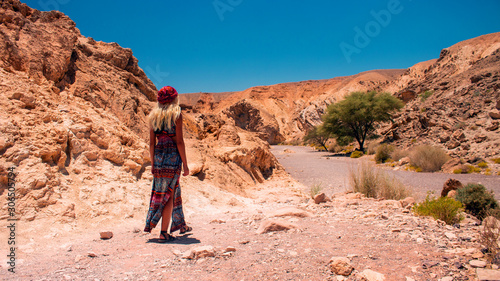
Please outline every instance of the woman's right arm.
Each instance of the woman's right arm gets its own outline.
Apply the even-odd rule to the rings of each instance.
[[[150,129],[150,146],[149,150],[150,150],[151,168],[153,171],[154,167],[154,150],[156,142],[156,137],[153,129],[151,127]]]
[[[188,167],[184,141],[183,134],[183,127],[182,129],[183,124],[182,117],[182,113],[176,121],[176,142],[177,146],[181,159],[183,163],[183,176],[188,176],[189,174],[189,169]]]

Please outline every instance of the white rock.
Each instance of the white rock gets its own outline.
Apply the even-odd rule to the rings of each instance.
[[[384,281],[385,279],[384,275],[380,273],[373,271],[369,269],[366,269],[358,275],[361,281]]]
[[[472,260],[468,263],[474,268],[482,268],[486,267],[487,263],[485,261],[477,260]]]

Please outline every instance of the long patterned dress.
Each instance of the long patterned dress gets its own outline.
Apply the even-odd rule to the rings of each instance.
[[[152,171],[154,176],[149,210],[147,214],[145,232],[150,232],[158,223],[162,215],[162,212],[174,189],[174,198],[171,225],[171,233],[186,226],[182,207],[181,190],[179,183],[181,172],[182,160],[176,145],[172,138],[175,136],[176,129],[175,124],[169,129],[159,130],[155,131],[157,142],[154,149],[154,167]]]

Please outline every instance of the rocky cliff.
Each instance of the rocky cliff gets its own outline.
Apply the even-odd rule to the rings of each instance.
[[[23,220],[55,216],[54,220],[72,221],[78,218],[93,218],[99,216],[132,216],[137,213],[144,213],[147,207],[151,181],[147,117],[156,100],[156,88],[139,66],[130,49],[122,48],[118,44],[99,42],[81,35],[74,22],[58,11],[41,12],[15,0],[0,2],[0,198],[7,198],[7,168],[16,167],[16,210]],[[251,133],[209,116],[194,116],[185,111],[189,164],[193,174],[182,183],[195,192],[199,186],[210,186],[242,194],[247,187],[266,180],[282,168],[268,149],[269,145]],[[0,214],[1,219],[8,216],[6,203]]]
[[[408,147],[422,143],[426,143],[443,147],[451,156],[472,162],[500,155],[500,133],[499,126],[500,112],[500,33],[494,33],[464,41],[442,50],[438,59],[418,64],[410,68],[390,86],[393,91],[406,102],[406,106],[396,119],[394,124],[383,126],[380,131],[384,136],[386,141],[392,142],[403,147]]]

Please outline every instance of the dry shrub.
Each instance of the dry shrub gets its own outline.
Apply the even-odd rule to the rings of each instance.
[[[350,169],[350,178],[353,191],[361,193],[370,198],[379,198],[399,200],[407,197],[411,195],[411,192],[405,185],[395,178],[388,175],[382,171],[376,170],[373,166],[366,162],[360,164],[357,170]]]
[[[409,154],[410,160],[410,164],[417,167],[421,168],[425,172],[430,172],[439,171],[444,163],[446,163],[450,158],[443,149],[434,146],[428,145],[421,145],[413,148]]]
[[[368,155],[372,155],[376,153],[376,150],[377,148],[380,144],[377,142],[371,142],[369,143],[368,143],[366,151],[367,156]]]
[[[382,144],[376,148],[375,159],[377,163],[383,163],[390,159],[391,155],[391,154],[394,150],[395,149],[394,146],[387,144]]]
[[[397,148],[391,153],[390,157],[395,161],[398,161],[403,158],[408,156],[409,155],[409,151]]]
[[[313,200],[314,198],[314,197],[320,193],[323,188],[323,185],[320,183],[316,184],[313,184],[310,188],[310,195]]]
[[[499,240],[500,238],[500,221],[493,216],[489,216],[484,219],[482,223],[482,227],[480,231],[480,242],[482,246],[486,249],[486,257],[490,263],[494,263],[498,265],[500,261],[500,256],[499,258],[500,250]]]

